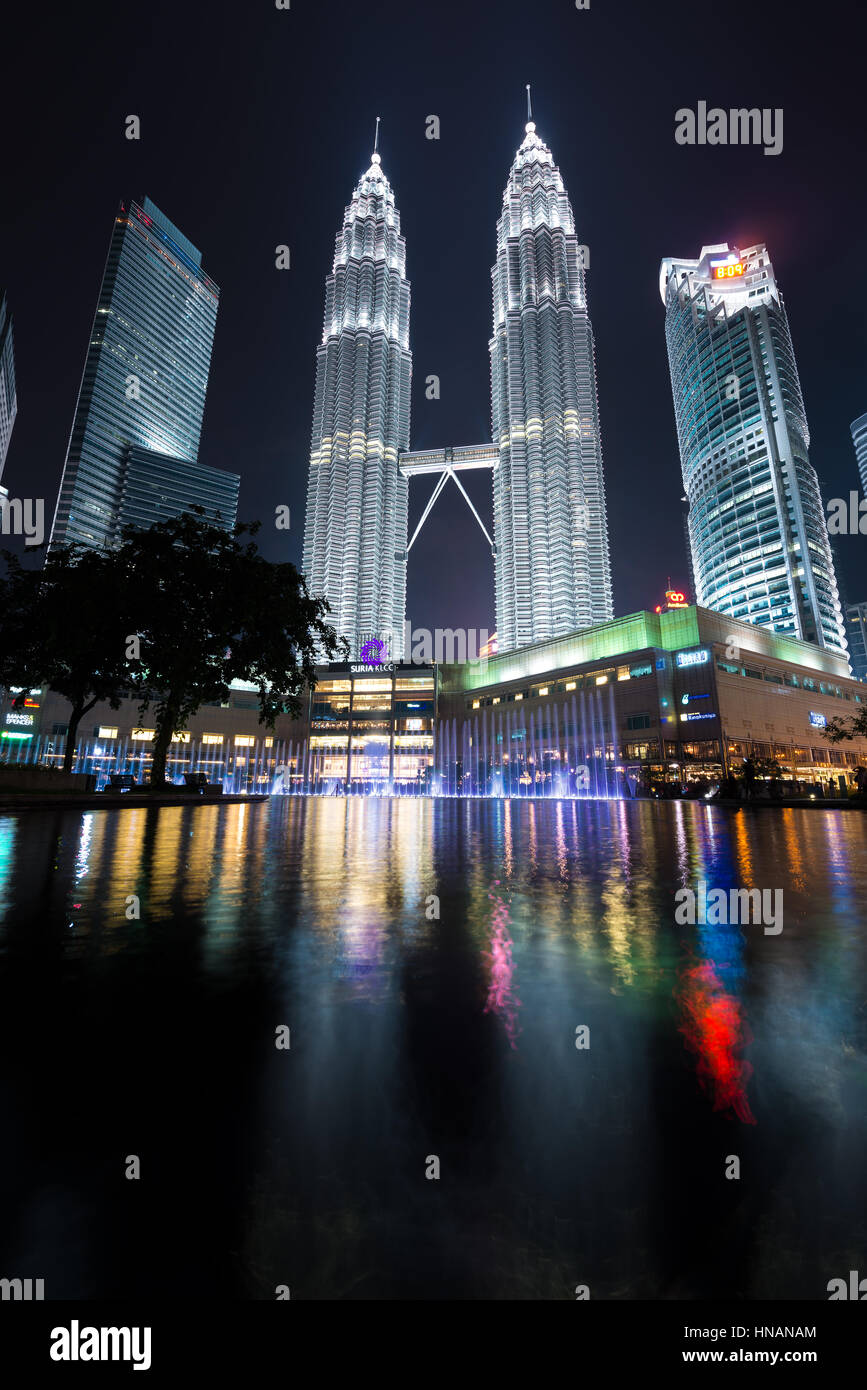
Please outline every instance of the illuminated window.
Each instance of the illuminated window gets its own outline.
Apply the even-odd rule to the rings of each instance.
[[[547,696],[549,693],[549,687],[542,687],[539,691],[539,696]]]
[[[172,743],[189,743],[191,740],[191,735],[189,731],[181,731],[173,733],[171,740]]]
[[[131,737],[133,741],[144,741],[146,742],[153,741],[155,737],[155,729],[149,729],[141,728],[132,730]]]
[[[500,697],[493,697],[492,704],[496,705],[500,703]]]
[[[600,686],[608,683],[608,676],[606,675],[596,677],[596,685]]]
[[[98,730],[98,737],[101,739],[115,739],[118,735],[118,728],[110,726],[100,726]]]
[[[264,741],[264,745],[267,749],[273,747],[274,743],[274,737],[266,737]]]
[[[210,733],[206,733],[202,735],[202,743],[206,745],[222,745],[224,741],[224,737],[222,734]]]
[[[234,743],[236,747],[252,747],[255,743],[255,736],[251,735],[234,735]]]
[[[472,708],[477,709],[480,707],[480,702],[479,700],[475,700],[474,702],[473,700]]]
[[[567,691],[576,690],[576,682],[567,682],[565,687]]]
[[[515,693],[515,701],[519,701],[523,700],[524,696],[522,692]]]

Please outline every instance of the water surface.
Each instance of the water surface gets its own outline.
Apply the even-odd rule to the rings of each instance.
[[[827,1280],[867,1266],[867,992],[865,986],[866,821],[856,812],[711,807],[672,802],[274,800],[267,803],[0,816],[0,1029],[3,1033],[0,1276],[45,1277],[47,1297],[267,1297],[286,1284],[293,1298],[571,1298],[580,1283],[596,1298],[827,1298]],[[784,890],[784,928],[675,925],[675,891],[699,884]],[[140,1157],[141,1180],[125,1179],[125,1160]],[[274,1046],[279,1027],[290,1029],[288,1051]],[[732,1154],[740,1160],[740,1180],[725,1178]]]

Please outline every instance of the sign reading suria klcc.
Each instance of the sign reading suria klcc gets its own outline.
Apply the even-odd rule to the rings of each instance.
[[[710,649],[701,649],[692,651],[678,652],[676,656],[676,661],[677,667],[681,669],[699,666],[709,663],[710,657]]]
[[[811,711],[809,715],[809,718],[811,726],[819,729],[823,729],[827,727],[827,718],[823,713]]]

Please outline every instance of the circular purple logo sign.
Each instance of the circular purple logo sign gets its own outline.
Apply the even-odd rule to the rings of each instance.
[[[371,639],[362,646],[360,655],[362,663],[370,665],[379,665],[383,664],[385,648],[385,643],[378,639]]]

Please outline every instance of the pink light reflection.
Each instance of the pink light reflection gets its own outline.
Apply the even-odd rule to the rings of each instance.
[[[521,1000],[515,995],[513,978],[515,967],[512,955],[513,942],[509,930],[511,920],[507,905],[496,891],[501,887],[498,879],[487,896],[494,905],[491,918],[490,949],[484,953],[489,965],[490,979],[484,1013],[493,1012],[503,1019],[505,1031],[511,1047],[517,1051],[516,1037],[521,1030],[517,1020],[517,1009],[521,1007]]]

